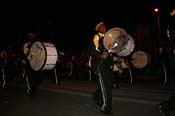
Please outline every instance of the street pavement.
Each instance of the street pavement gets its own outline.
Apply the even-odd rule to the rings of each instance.
[[[61,79],[60,85],[56,84],[54,80],[47,78],[43,81],[39,87],[35,98],[31,99],[26,93],[26,88],[27,88],[25,80],[20,78],[15,81],[10,88],[6,89],[0,89],[0,115],[3,116],[106,116],[100,112],[98,106],[93,102],[92,98],[92,94],[95,90],[96,86],[94,80],[79,80]],[[160,116],[160,115],[155,106],[162,101],[167,99],[173,94],[175,94],[175,91],[167,87],[162,86],[159,82],[147,80],[144,80],[137,82],[132,85],[128,82],[124,81],[119,83],[119,88],[113,88],[113,116]],[[172,116],[175,114],[173,111]]]

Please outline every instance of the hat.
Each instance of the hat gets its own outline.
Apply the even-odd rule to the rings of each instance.
[[[95,30],[96,31],[98,31],[100,26],[105,24],[103,23],[105,22],[100,22],[96,25]]]

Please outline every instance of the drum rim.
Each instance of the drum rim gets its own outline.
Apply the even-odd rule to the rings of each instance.
[[[44,46],[45,56],[46,56],[48,55],[47,54],[47,50],[43,42],[40,43]],[[40,69],[40,70],[44,70],[43,69],[45,65],[44,64],[46,63],[47,59],[47,57],[46,57],[45,58],[44,62],[41,68]]]
[[[134,50],[135,46],[135,44],[134,40],[131,35],[128,34],[128,39],[127,43],[122,50],[117,53],[119,56],[127,56],[131,54]],[[132,45],[131,48],[132,49],[127,50],[129,49],[126,49],[128,45]],[[134,44],[131,44],[132,43]]]

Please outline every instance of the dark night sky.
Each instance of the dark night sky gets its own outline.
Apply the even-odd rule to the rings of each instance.
[[[94,27],[98,21],[103,21],[107,23],[108,28],[119,26],[125,28],[130,32],[130,28],[136,24],[140,22],[152,23],[152,18],[154,17],[153,8],[156,4],[160,4],[162,8],[166,8],[168,1],[164,2],[159,2],[155,0],[146,0],[134,1],[128,2],[128,0],[120,0],[122,1],[116,0],[117,1],[107,1],[102,3],[97,1],[91,2],[81,1],[83,2],[58,1],[54,3],[52,2],[38,2],[40,3],[33,2],[27,3],[22,3],[15,5],[12,3],[7,5],[2,11],[4,11],[2,15],[2,19],[1,24],[2,22],[1,30],[3,30],[4,38],[3,40],[11,43],[16,42],[20,43],[23,39],[24,34],[29,31],[32,31],[38,34],[38,39],[42,41],[52,41],[59,46],[63,46],[67,48],[76,48],[80,49],[86,47],[89,39],[92,35],[94,31]],[[50,31],[55,33],[55,37],[53,38],[47,35]]]

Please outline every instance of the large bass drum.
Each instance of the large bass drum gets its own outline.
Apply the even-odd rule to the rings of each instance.
[[[56,63],[58,59],[58,55],[56,47],[51,43],[45,42],[41,42],[37,41],[35,42],[31,45],[31,46],[29,50],[29,53],[28,58],[32,69],[36,71],[45,70],[49,70],[53,69],[56,65]]]
[[[147,53],[143,51],[139,50],[135,52],[134,52],[131,57],[132,60],[131,61],[132,65],[136,68],[140,69],[145,67],[149,65],[151,61],[151,56]]]
[[[112,28],[106,32],[104,38],[103,42],[104,46],[108,51],[108,52],[115,53],[119,56],[126,56],[130,54],[133,50],[135,45],[134,46],[134,41],[132,37],[128,34],[127,33],[124,29],[116,27],[114,28]]]
[[[135,46],[134,41],[134,39],[129,35],[128,34],[128,39],[129,39],[127,44],[126,45],[123,49],[124,50],[122,50],[116,54],[119,56],[127,56],[133,52],[131,51],[133,51]]]

